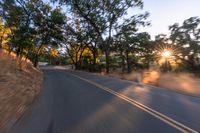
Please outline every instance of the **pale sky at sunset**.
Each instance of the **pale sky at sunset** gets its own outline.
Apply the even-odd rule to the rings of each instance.
[[[150,17],[147,19],[152,22],[151,23],[152,26],[151,26],[147,28],[142,28],[141,31],[145,31],[149,32],[152,37],[153,40],[154,38],[154,36],[160,33],[162,33],[166,34],[170,31],[168,31],[168,26],[173,24],[176,22],[181,23],[186,19],[193,16],[200,16],[200,0],[143,0],[144,2],[144,9],[142,10],[150,12]]]
[[[151,36],[152,39],[154,39],[155,35],[162,33],[167,34],[169,33],[168,27],[173,24],[176,23],[177,23],[181,24],[184,20],[194,16],[199,16],[200,18],[200,0],[143,0],[144,4],[144,7],[142,11],[140,12],[148,11],[150,14],[149,18],[147,20],[151,22],[151,26],[143,28],[140,28],[139,32],[143,32],[144,31],[148,32]],[[132,15],[137,13],[137,11],[136,10],[132,10],[130,9],[129,13],[128,11],[128,15],[132,16]],[[50,1],[48,0],[44,0],[45,2]]]

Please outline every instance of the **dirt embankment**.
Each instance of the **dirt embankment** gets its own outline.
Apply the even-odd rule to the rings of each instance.
[[[40,91],[41,86],[43,78],[43,74],[39,70],[35,69],[30,61],[26,60],[19,61],[14,54],[10,54],[0,49],[0,132],[5,132],[7,128],[9,128],[25,110],[35,97]]]

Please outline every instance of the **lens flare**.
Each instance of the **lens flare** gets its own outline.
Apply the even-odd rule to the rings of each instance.
[[[167,46],[161,46],[156,48],[156,54],[157,52],[156,58],[156,62],[157,60],[158,65],[162,67],[169,66],[170,71],[171,69],[175,70],[178,66],[180,63],[178,65],[178,58],[176,58],[178,51],[179,50],[175,47],[170,45],[165,45]]]
[[[173,53],[169,50],[164,50],[161,54],[162,57],[167,58],[171,56],[172,54]]]

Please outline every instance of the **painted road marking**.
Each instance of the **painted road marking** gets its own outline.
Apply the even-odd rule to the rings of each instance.
[[[77,75],[71,73],[69,73],[73,76],[84,81],[89,83],[114,95],[120,98],[137,107],[153,116],[166,123],[178,130],[184,133],[198,133],[198,131],[196,131],[175,120],[174,120],[171,118],[145,105],[130,98],[124,95],[112,90],[112,89],[109,88],[92,81],[89,80],[81,77]]]

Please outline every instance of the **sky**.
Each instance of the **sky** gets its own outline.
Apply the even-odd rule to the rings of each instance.
[[[150,14],[149,18],[147,20],[151,22],[151,26],[150,27],[140,28],[139,32],[140,31],[144,31],[148,32],[151,36],[152,39],[154,39],[155,35],[162,33],[167,34],[169,34],[168,26],[169,28],[169,26],[175,24],[173,23],[177,23],[181,24],[184,20],[194,16],[199,16],[200,18],[200,0],[143,0],[144,4],[143,12],[144,11],[148,11]],[[134,13],[130,11],[129,14]]]
[[[134,10],[130,9],[128,12],[128,16],[131,16],[138,13],[142,13],[146,11],[150,13],[150,15],[147,20],[151,22],[151,26],[146,27],[144,28],[140,27],[139,32],[148,32],[151,36],[152,40],[153,39],[156,37],[154,36],[162,33],[163,34],[169,34],[168,26],[172,25],[175,23],[177,23],[182,24],[184,20],[194,16],[199,16],[200,18],[200,0],[141,0],[144,2],[144,6],[143,10],[133,9]],[[48,2],[51,0],[45,0],[44,1]]]

